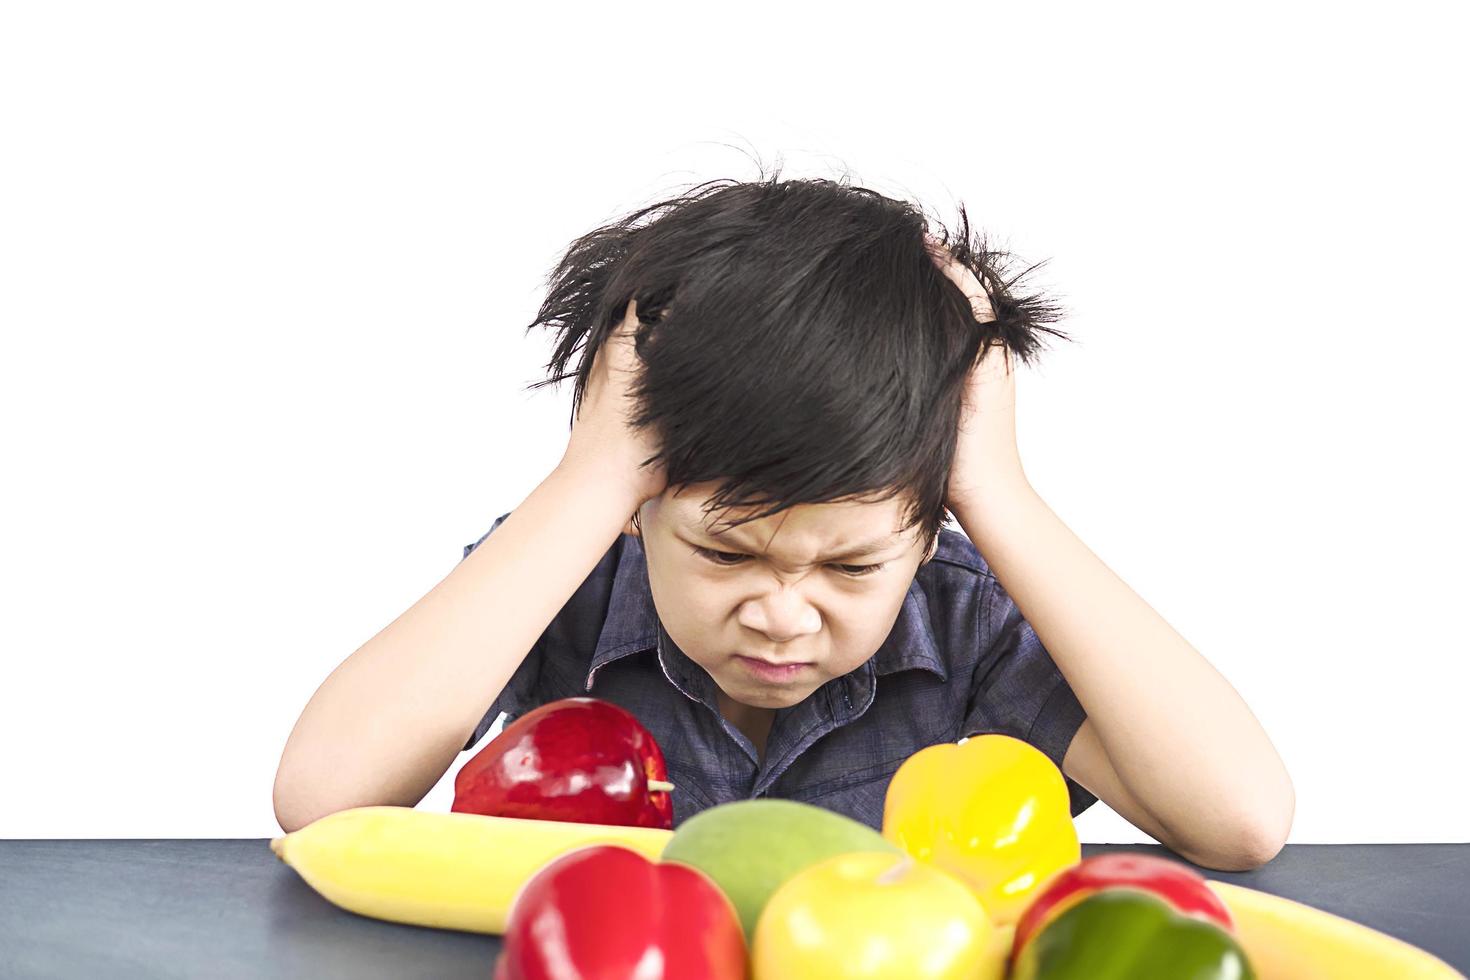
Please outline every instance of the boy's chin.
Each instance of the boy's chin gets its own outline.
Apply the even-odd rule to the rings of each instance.
[[[766,688],[746,686],[735,690],[726,689],[725,693],[733,701],[750,708],[777,709],[791,707],[806,699],[815,690],[815,686],[802,685],[798,686],[785,686],[778,688]]]

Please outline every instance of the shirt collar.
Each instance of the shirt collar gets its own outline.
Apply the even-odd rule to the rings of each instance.
[[[597,671],[610,662],[632,654],[656,648],[661,627],[651,595],[645,555],[639,537],[625,534],[620,537],[621,546],[606,614],[589,667],[584,689],[590,693]],[[948,680],[947,669],[937,647],[929,614],[927,598],[916,576],[909,589],[890,633],[870,661],[877,676],[914,668],[928,670],[943,680]]]

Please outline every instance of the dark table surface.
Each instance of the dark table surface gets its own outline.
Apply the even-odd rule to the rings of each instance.
[[[323,899],[269,850],[267,839],[0,840],[0,978],[212,978],[258,977],[369,978],[489,978],[500,937],[408,926],[374,920],[343,911]],[[1470,844],[1300,845],[1290,845],[1265,867],[1241,874],[1199,869],[1203,875],[1297,900],[1367,925],[1424,948],[1464,972],[1470,967]],[[1158,845],[1083,844],[1083,856],[1120,850],[1153,853],[1183,860]]]

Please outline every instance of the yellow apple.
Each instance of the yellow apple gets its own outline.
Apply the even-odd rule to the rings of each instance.
[[[773,893],[759,917],[752,946],[752,980],[794,980],[896,977],[919,980],[974,980],[978,977],[999,977],[1005,951],[993,941],[994,928],[983,906],[967,885],[941,869],[908,856],[870,852],[852,852],[824,859],[793,875]]]

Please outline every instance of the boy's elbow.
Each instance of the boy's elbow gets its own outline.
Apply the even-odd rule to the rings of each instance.
[[[1277,857],[1286,844],[1294,820],[1295,804],[1294,786],[1288,777],[1284,777],[1281,795],[1274,805],[1262,807],[1246,824],[1249,829],[1245,835],[1244,855],[1251,863],[1249,870],[1262,866]]]
[[[285,833],[293,833],[310,822],[305,816],[297,800],[282,789],[281,782],[279,776],[273,789],[272,801],[274,813],[277,823]]]
[[[275,811],[276,820],[283,833],[290,834],[295,832],[305,825],[300,823],[290,816],[283,814],[278,806]]]
[[[335,788],[327,792],[319,779],[306,775],[282,776],[283,769],[277,776],[272,791],[273,810],[278,824],[285,833],[292,833],[330,814],[356,807],[383,805],[412,807],[417,805],[427,791],[412,791],[394,796],[376,788],[343,790]]]
[[[294,833],[319,819],[345,807],[313,808],[296,798],[276,796],[273,800],[274,813],[278,824],[285,833]]]
[[[1269,839],[1252,836],[1243,841],[1226,846],[1214,846],[1207,848],[1173,848],[1182,856],[1192,863],[1204,869],[1231,872],[1242,872],[1255,870],[1270,862],[1280,851],[1282,844],[1273,844]]]
[[[1294,803],[1290,803],[1283,814],[1274,819],[1257,814],[1241,820],[1236,825],[1239,829],[1227,839],[1212,842],[1212,846],[1180,852],[1186,858],[1199,866],[1213,870],[1239,872],[1255,870],[1267,864],[1278,856],[1286,844],[1294,812]]]
[[[1276,858],[1284,847],[1286,842],[1286,832],[1273,830],[1256,830],[1247,834],[1237,849],[1234,856],[1233,867],[1220,870],[1250,871],[1258,869]]]
[[[308,794],[300,790],[297,784],[283,776],[284,769],[278,772],[273,786],[272,799],[274,813],[277,823],[285,833],[294,833],[332,810],[322,811],[319,801],[313,802]]]

